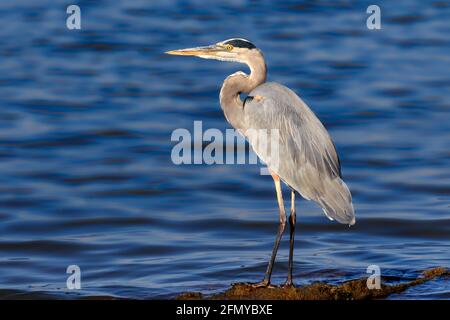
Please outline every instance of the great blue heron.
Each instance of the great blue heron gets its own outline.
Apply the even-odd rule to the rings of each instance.
[[[220,103],[225,116],[229,123],[246,137],[255,152],[268,167],[274,181],[279,209],[279,225],[272,254],[263,280],[253,286],[269,286],[273,267],[280,241],[285,228],[286,218],[280,180],[291,188],[291,211],[289,219],[290,231],[290,244],[287,281],[284,286],[293,286],[292,274],[294,238],[296,218],[295,207],[295,191],[308,200],[313,200],[320,205],[328,218],[345,224],[354,225],[355,217],[351,194],[341,176],[340,162],[333,143],[327,131],[320,121],[305,103],[290,89],[280,84],[266,81],[266,65],[262,52],[247,39],[233,38],[212,45],[165,52],[172,55],[195,56],[202,58],[243,63],[249,67],[250,75],[240,71],[226,77],[220,92]],[[277,162],[256,140],[254,135],[246,134],[251,129],[277,130],[279,137],[279,154],[281,158]],[[240,100],[242,92],[248,94],[244,101]]]

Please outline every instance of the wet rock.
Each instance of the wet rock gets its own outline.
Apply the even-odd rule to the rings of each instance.
[[[450,270],[440,267],[423,271],[419,277],[415,280],[397,284],[389,285],[382,283],[380,289],[375,289],[369,290],[367,287],[367,278],[347,281],[339,285],[331,285],[323,282],[319,282],[296,288],[292,287],[288,288],[279,287],[255,288],[248,284],[234,284],[225,292],[208,296],[198,292],[189,292],[178,295],[175,299],[186,300],[194,300],[209,299],[214,300],[218,299],[233,300],[354,300],[377,299],[383,299],[394,293],[400,293],[413,286],[418,285],[438,277],[450,277]]]

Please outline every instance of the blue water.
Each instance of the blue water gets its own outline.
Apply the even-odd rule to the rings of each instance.
[[[352,192],[358,221],[352,228],[329,221],[316,204],[299,199],[294,274],[298,286],[320,280],[335,283],[366,275],[367,265],[378,264],[383,275],[400,280],[414,278],[421,269],[450,265],[450,3],[446,1],[378,1],[382,17],[382,30],[366,29],[366,8],[371,3],[363,1],[229,1],[219,2],[187,1],[78,1],[82,14],[82,31],[66,29],[66,1],[17,1],[0,3],[0,233],[0,291],[13,290],[23,293],[49,293],[58,297],[94,296],[99,295],[138,298],[172,297],[184,291],[220,292],[232,282],[262,280],[277,228],[278,214],[272,178],[259,174],[260,165],[173,165],[171,133],[178,128],[193,129],[193,121],[203,121],[203,128],[228,129],[217,99],[223,78],[239,70],[247,71],[244,65],[164,55],[167,50],[208,44],[236,36],[251,39],[266,55],[269,79],[289,86],[306,101],[330,131],[340,155],[344,178]],[[450,298],[449,280],[440,279],[392,298]],[[272,282],[282,283],[287,271],[288,239],[283,238]],[[66,267],[77,264],[81,269],[81,290],[66,289]]]

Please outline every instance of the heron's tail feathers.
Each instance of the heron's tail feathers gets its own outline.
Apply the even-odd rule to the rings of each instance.
[[[355,215],[353,206],[352,201],[352,197],[350,192],[347,186],[343,180],[339,178],[329,179],[323,182],[325,187],[323,192],[317,200],[317,201],[322,208],[327,217],[331,220],[335,220],[343,224],[355,225]]]

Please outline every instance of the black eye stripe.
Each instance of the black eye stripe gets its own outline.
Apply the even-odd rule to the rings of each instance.
[[[229,44],[233,46],[234,47],[241,48],[245,48],[252,49],[257,47],[250,42],[238,39],[233,39],[224,43],[225,45]]]

